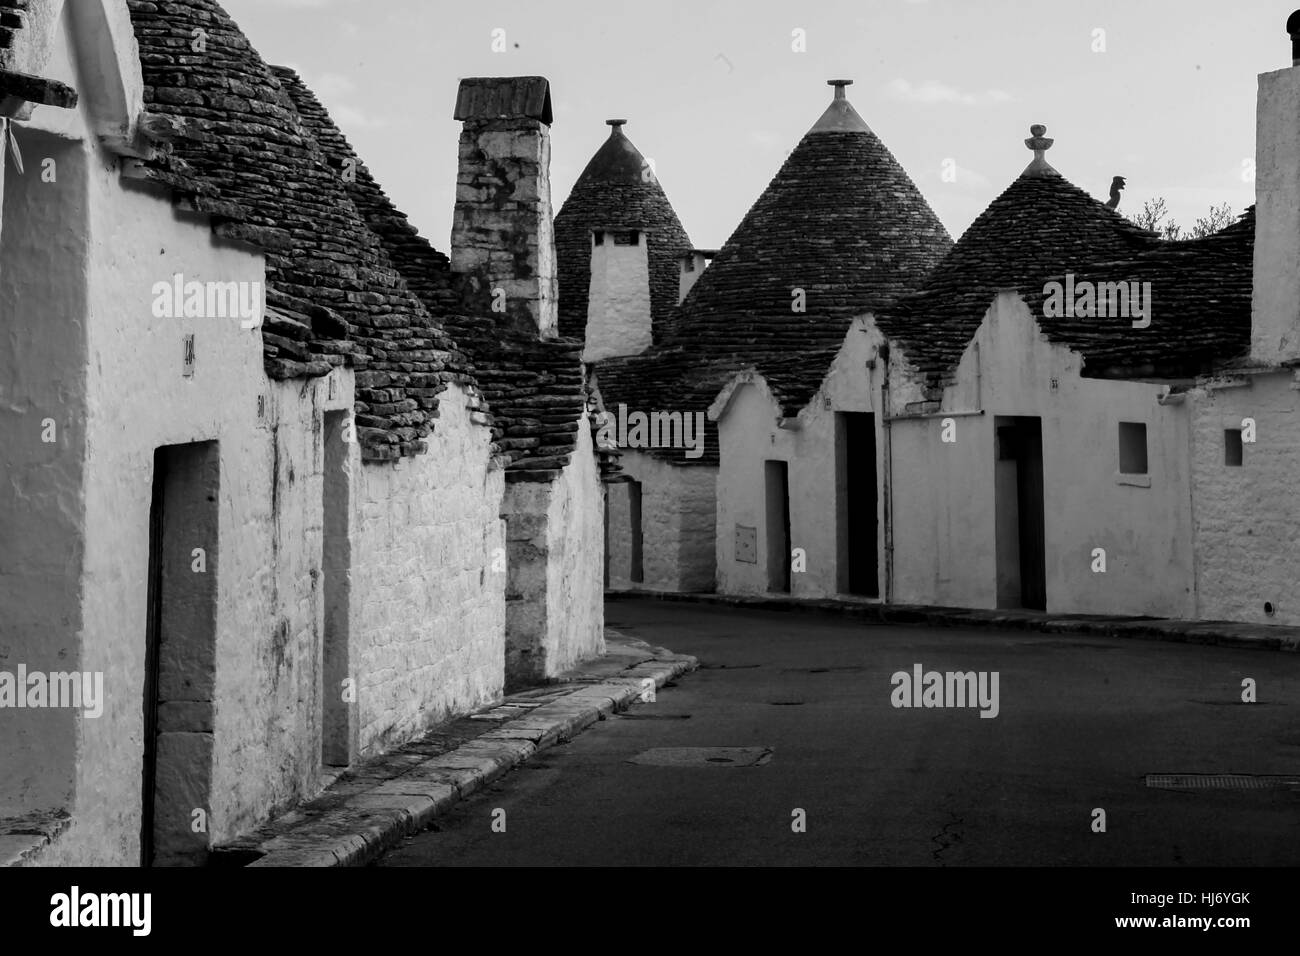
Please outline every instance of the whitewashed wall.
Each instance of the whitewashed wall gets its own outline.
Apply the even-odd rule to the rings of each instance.
[[[639,233],[637,245],[620,245],[615,243],[614,233],[604,231],[601,244],[593,246],[583,362],[596,362],[612,356],[639,354],[651,345],[652,329],[647,234]]]
[[[639,589],[678,592],[712,592],[715,587],[715,547],[717,466],[697,465],[676,467],[645,452],[624,449],[620,461],[623,472],[642,485],[642,582],[631,581],[632,530],[627,483],[611,483],[608,515],[609,587],[613,590]]]
[[[571,461],[552,482],[509,482],[501,512],[506,517],[509,558],[506,622],[506,679],[510,685],[542,680],[564,671],[582,659],[603,653],[603,502],[589,425],[584,414]]]
[[[581,661],[604,653],[603,538],[602,488],[598,473],[590,427],[585,415],[579,423],[576,446],[570,462],[554,484],[548,512],[550,562],[548,575],[546,648],[547,676],[553,676],[571,668]]]
[[[791,573],[791,594],[796,597],[815,598],[835,597],[839,592],[837,464],[836,453],[836,412],[876,413],[878,462],[881,430],[879,389],[884,367],[868,370],[865,363],[874,359],[882,339],[869,320],[855,320],[817,393],[797,416],[796,427],[778,427],[779,408],[760,374],[738,381],[715,402],[714,413],[719,416],[721,463],[717,485],[717,559],[719,593],[746,595],[768,594],[764,461],[779,460],[788,462],[789,476],[791,549],[803,549],[807,569]],[[736,560],[736,525],[757,528],[757,564]],[[878,522],[881,516],[882,496],[878,495]]]
[[[359,669],[362,752],[367,755],[404,741],[443,718],[494,699],[501,693],[504,663],[505,583],[504,562],[504,527],[499,515],[504,483],[503,470],[489,466],[489,430],[472,422],[465,393],[454,385],[440,396],[439,414],[427,454],[392,465],[366,465],[361,468],[356,496],[353,586],[353,658]]]
[[[943,415],[895,420],[888,426],[893,535],[892,601],[985,608],[997,606],[994,427],[996,416],[1039,416],[1043,419],[1048,608],[1055,611],[1190,616],[1193,611],[1190,493],[1186,414],[1178,406],[1158,406],[1159,385],[1082,379],[1080,357],[1046,342],[1020,299],[1002,295],[993,306],[958,368],[958,383],[944,393],[942,411],[984,411],[984,415],[954,417],[956,442],[942,442]],[[856,321],[819,392],[798,416],[798,428],[778,427],[778,409],[760,375],[738,383],[714,405],[720,420],[722,466],[719,474],[717,555],[720,593],[767,594],[764,460],[789,462],[791,547],[805,549],[808,570],[790,575],[795,597],[825,597],[837,594],[835,412],[870,412],[876,415],[878,464],[886,469],[884,418],[919,413],[922,396],[900,350],[892,353],[889,410],[882,406],[883,365],[867,368],[882,340],[868,319]],[[1118,477],[1118,421],[1146,422],[1151,488]],[[757,528],[757,563],[736,561],[735,526]],[[884,532],[886,497],[883,474],[879,502],[881,595],[890,570]],[[1091,571],[1094,547],[1107,552],[1106,573]]]
[[[1192,391],[1188,399],[1192,415],[1195,536],[1198,589],[1198,618],[1290,625],[1300,624],[1300,534],[1300,398],[1289,370],[1238,378],[1229,388],[1224,381]],[[1225,466],[1224,429],[1239,429],[1247,417],[1255,419],[1256,442],[1243,444],[1242,465]],[[1274,607],[1271,615],[1264,610],[1266,601]]]
[[[1081,379],[1081,357],[1047,341],[1020,298],[1007,293],[997,297],[958,367],[959,382],[944,394],[944,410],[984,410],[985,415],[955,418],[956,443],[943,444],[941,417],[894,425],[895,601],[987,607],[996,605],[996,564],[993,485],[995,416],[1037,416],[1042,417],[1047,601],[1048,611],[1188,617],[1194,613],[1188,418],[1184,407],[1158,405],[1159,384]],[[1146,423],[1150,487],[1118,477],[1118,422]],[[1108,568],[1104,574],[1091,571],[1093,548],[1105,548]]]
[[[134,863],[138,852],[150,513],[154,449],[161,445],[217,440],[221,458],[221,499],[218,649],[217,767],[233,763],[250,740],[281,742],[242,754],[251,766],[214,774],[214,805],[208,808],[212,836],[232,835],[241,823],[235,805],[255,814],[312,777],[310,737],[286,755],[291,742],[266,724],[268,716],[302,694],[296,681],[270,695],[241,669],[263,659],[272,638],[266,623],[276,616],[271,594],[295,585],[267,560],[271,552],[272,434],[257,423],[257,394],[270,396],[261,367],[261,336],[231,319],[153,318],[151,285],[179,271],[196,280],[263,282],[262,258],[248,249],[214,241],[207,219],[188,220],[175,213],[169,197],[121,188],[114,168],[96,160],[90,178],[88,297],[84,489],[81,538],[85,561],[79,569],[83,593],[79,663],[79,670],[104,671],[106,707],[100,719],[79,718],[74,824],[45,862]],[[293,422],[286,423],[285,468],[296,455],[303,483],[310,481],[310,458],[292,441]],[[182,335],[196,335],[194,376],[182,376]],[[312,610],[290,600],[289,632],[300,635]],[[313,676],[309,667],[293,667],[294,648],[284,648],[285,663],[297,681]],[[297,549],[309,549],[311,539],[299,533],[292,539]],[[300,408],[279,409],[296,419]],[[267,409],[268,424],[280,412]]]
[[[67,710],[26,711],[31,727],[3,721],[0,742],[8,770],[0,784],[0,814],[65,808],[74,820],[40,864],[134,865],[138,859],[150,512],[155,447],[216,441],[220,460],[219,539],[206,573],[217,574],[216,667],[210,806],[204,806],[210,843],[229,839],[318,788],[321,760],[322,415],[353,407],[353,374],[341,368],[325,379],[272,383],[263,374],[261,332],[240,328],[238,319],[154,318],[153,285],[180,271],[187,281],[265,282],[263,256],[252,247],[216,240],[207,218],[178,212],[167,191],[121,180],[118,160],[101,149],[91,124],[103,125],[103,102],[86,95],[74,112],[39,108],[17,135],[28,145],[23,183],[7,182],[7,202],[20,211],[3,237],[0,381],[10,397],[0,415],[6,447],[0,526],[13,545],[0,560],[0,603],[9,622],[2,666],[104,672],[105,706],[98,719]],[[488,469],[489,432],[470,421],[463,393],[448,390],[427,456],[397,464],[361,465],[358,445],[351,446],[353,557],[352,641],[366,754],[401,741],[448,714],[488,700],[500,693],[504,618],[504,564],[501,470]],[[85,87],[65,23],[42,65],[42,73]],[[196,336],[193,375],[182,375],[183,335]],[[57,443],[40,442],[43,419],[57,423]],[[39,180],[48,157],[56,159],[54,182]],[[20,227],[41,221],[58,225],[38,232]]]

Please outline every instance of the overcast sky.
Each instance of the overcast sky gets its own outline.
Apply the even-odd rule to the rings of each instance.
[[[1254,187],[1242,163],[1254,156],[1257,74],[1291,65],[1285,21],[1298,0],[653,0],[476,0],[224,0],[224,5],[268,62],[292,65],[302,74],[395,202],[440,250],[448,251],[459,127],[452,115],[459,77],[544,74],[552,83],[552,195],[557,212],[578,174],[608,134],[607,117],[628,118],[625,132],[648,158],[696,247],[720,247],[831,98],[827,78],[853,78],[848,98],[914,180],[955,239],[1033,158],[1023,143],[1031,123],[1045,123],[1056,142],[1047,158],[1066,178],[1104,200],[1114,174],[1128,178],[1121,210],[1134,211],[1147,197],[1164,196],[1179,223],[1188,227],[1213,204],[1228,202],[1237,213],[1253,201]],[[492,52],[495,29],[505,30],[507,52]],[[944,180],[945,160],[956,169],[955,181]],[[795,52],[799,30],[807,50]]]

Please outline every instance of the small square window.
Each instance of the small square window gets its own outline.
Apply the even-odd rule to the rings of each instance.
[[[1122,474],[1148,474],[1148,465],[1146,430],[1146,423],[1119,422],[1119,469]]]
[[[593,238],[593,245],[600,246],[604,244],[604,232],[601,230],[593,230],[592,234]]]
[[[639,245],[639,231],[633,230],[625,233],[614,233],[614,240],[615,245]]]
[[[1241,429],[1225,429],[1224,433],[1225,443],[1225,466],[1243,466],[1243,452],[1242,433]]]

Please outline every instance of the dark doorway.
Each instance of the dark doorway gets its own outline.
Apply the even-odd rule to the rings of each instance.
[[[769,591],[788,593],[791,588],[791,558],[788,465],[785,461],[770,460],[765,462],[767,569]]]
[[[327,766],[348,766],[355,756],[359,736],[357,716],[359,687],[350,666],[350,613],[349,446],[345,433],[348,426],[348,411],[326,412],[323,417],[322,570],[323,624],[322,647],[322,765]]]
[[[872,597],[879,597],[879,563],[878,476],[875,416],[870,413],[836,413],[836,472],[838,588],[841,593]]]
[[[219,501],[219,458],[217,442],[160,447],[155,452],[151,511],[145,676],[141,843],[141,865],[199,865],[207,860],[213,744]]]
[[[155,453],[149,531],[149,550],[144,699],[144,737],[140,866],[151,866],[153,861],[154,793],[157,768],[158,678],[159,637],[161,626],[161,583],[162,569],[164,492],[166,481],[166,449],[157,449]]]
[[[998,585],[998,606],[1045,610],[1046,600],[1044,495],[1041,420],[1036,417],[1000,417],[995,420],[997,445],[995,485]]]
[[[635,481],[628,483],[630,526],[630,548],[631,552],[630,571],[630,580],[634,583],[644,583],[643,552],[642,495],[642,483]]]
[[[611,485],[602,484],[603,512],[603,585],[607,590],[610,585],[610,495]]]

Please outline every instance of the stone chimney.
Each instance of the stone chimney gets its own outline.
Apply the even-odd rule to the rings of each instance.
[[[698,280],[708,265],[710,261],[716,254],[716,250],[707,250],[694,249],[679,258],[679,285],[678,304],[684,301],[690,290]]]
[[[1259,75],[1257,110],[1256,201],[1256,232],[1254,245],[1251,361],[1263,365],[1274,365],[1300,358],[1300,65],[1300,11],[1294,12],[1285,25],[1291,40],[1293,66]]]
[[[460,286],[467,307],[495,316],[501,324],[551,338],[557,335],[557,278],[549,179],[551,104],[548,80],[542,77],[507,77],[503,78],[468,78],[461,81],[454,118],[463,121],[452,237],[451,267],[461,278]]]

